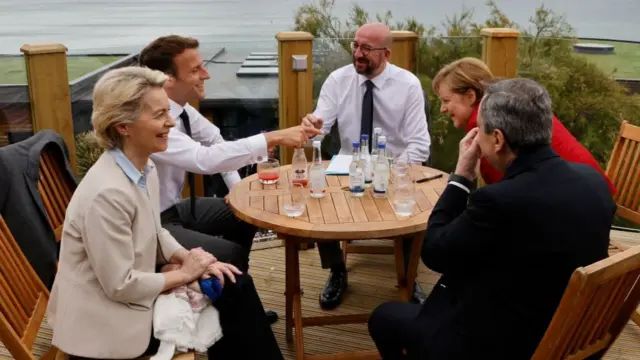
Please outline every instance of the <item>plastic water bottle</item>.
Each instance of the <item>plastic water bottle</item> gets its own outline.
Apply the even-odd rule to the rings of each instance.
[[[380,136],[378,143],[378,149],[379,155],[376,162],[374,166],[373,196],[379,198],[385,198],[387,195],[389,180],[389,176],[390,172],[388,160],[387,160],[385,155],[386,149],[386,136]]]
[[[349,185],[351,196],[356,197],[362,197],[364,194],[364,170],[360,158],[360,146],[359,142],[355,141],[352,144],[353,148],[352,149],[353,158],[349,168]]]
[[[325,179],[325,171],[321,156],[321,142],[316,139],[313,143],[313,154],[312,163],[309,171],[311,186],[311,197],[316,198],[323,198],[326,192]]]
[[[307,159],[303,148],[299,148],[294,151],[292,162],[292,177],[291,182],[295,184],[300,184],[305,187],[308,183]]]
[[[382,130],[380,127],[376,127],[373,131],[373,138],[371,144],[372,149],[371,152],[371,163],[374,164],[376,163],[378,156],[378,144],[379,138],[382,134]]]
[[[373,181],[373,168],[372,164],[368,139],[368,134],[361,134],[360,151],[361,156],[360,158],[364,171],[365,178],[364,179],[364,184],[365,188],[370,187]]]

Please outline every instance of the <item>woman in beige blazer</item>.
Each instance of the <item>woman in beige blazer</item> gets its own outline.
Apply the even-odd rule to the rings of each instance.
[[[160,72],[138,67],[126,67],[106,73],[96,84],[94,89],[92,122],[98,143],[106,150],[81,181],[73,195],[66,214],[62,237],[58,270],[47,309],[48,321],[53,330],[52,343],[73,359],[129,359],[156,353],[158,343],[152,336],[153,303],[160,293],[196,280],[205,274],[217,276],[224,284],[223,292],[214,304],[219,311],[223,337],[208,351],[211,359],[283,359],[251,279],[230,264],[219,262],[210,254],[200,249],[186,251],[160,224],[158,175],[149,157],[153,153],[167,150],[168,133],[174,122],[169,113],[169,101],[163,89],[167,76]],[[181,264],[179,270],[157,274],[156,266],[165,263]]]

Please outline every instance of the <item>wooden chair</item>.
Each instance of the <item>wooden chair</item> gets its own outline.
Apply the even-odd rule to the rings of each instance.
[[[60,243],[66,210],[76,186],[75,182],[71,179],[67,175],[61,154],[55,154],[52,147],[45,147],[41,153],[38,187],[39,192],[44,204],[49,224],[54,231],[56,237],[56,241]]]
[[[614,199],[617,205],[616,215],[627,220],[640,225],[640,127],[629,124],[628,122],[623,120],[605,172],[617,190]],[[621,250],[625,250],[629,247],[617,241],[611,240],[611,244]],[[640,311],[635,311],[632,317],[633,321],[640,326]]]
[[[32,353],[33,346],[37,335],[44,318],[49,298],[49,292],[35,272],[20,249],[4,220],[0,216],[0,341],[4,344],[15,360],[36,360]],[[53,347],[39,359],[53,360],[57,352],[57,348]]]
[[[536,360],[585,359],[594,354],[603,355],[615,341],[629,320],[640,300],[640,246],[635,246],[591,265],[576,269],[573,274],[551,322],[532,359]]]

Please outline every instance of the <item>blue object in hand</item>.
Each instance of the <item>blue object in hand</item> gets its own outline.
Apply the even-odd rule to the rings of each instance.
[[[203,293],[209,297],[213,302],[221,295],[222,291],[222,286],[219,280],[215,277],[211,277],[207,279],[200,279],[199,282],[200,287]]]

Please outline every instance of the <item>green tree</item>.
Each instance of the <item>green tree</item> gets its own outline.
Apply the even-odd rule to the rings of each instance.
[[[429,120],[432,139],[432,154],[431,165],[446,171],[452,171],[457,157],[457,144],[463,133],[453,127],[449,118],[439,113],[440,103],[431,90],[431,78],[447,63],[466,56],[480,57],[482,48],[480,29],[488,27],[504,27],[518,29],[521,33],[518,58],[519,75],[535,79],[548,89],[553,100],[555,113],[572,134],[592,152],[601,165],[605,166],[621,121],[625,119],[635,123],[640,119],[640,96],[631,95],[610,76],[586,60],[574,54],[572,47],[576,40],[574,31],[564,17],[543,6],[538,7],[525,28],[515,23],[490,0],[486,4],[490,10],[490,16],[483,22],[474,22],[472,9],[467,9],[443,21],[441,33],[434,25],[422,25],[413,18],[408,18],[403,21],[395,21],[390,11],[372,16],[363,8],[355,3],[347,19],[342,20],[332,13],[336,0],[315,0],[298,8],[295,17],[295,30],[309,32],[316,37],[316,50],[323,54],[314,70],[314,94],[316,98],[323,82],[331,71],[351,61],[349,44],[359,26],[373,20],[387,24],[394,30],[411,30],[419,35],[417,73],[421,81],[430,105]]]

